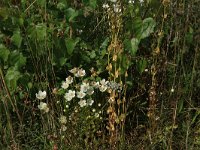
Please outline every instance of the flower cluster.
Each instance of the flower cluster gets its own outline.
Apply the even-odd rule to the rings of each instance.
[[[61,124],[61,127],[62,131],[66,131],[67,127],[66,126],[67,120],[66,116],[62,116],[64,115],[60,116],[59,120]]]
[[[70,89],[67,93],[66,92],[64,97],[67,101],[71,101],[75,96],[75,91],[71,90]]]
[[[49,109],[46,103],[44,102],[40,102],[40,105],[39,103],[38,108],[42,111],[46,113],[49,112]],[[41,91],[41,90],[37,93],[36,94],[36,98],[40,100],[41,100],[45,99],[47,94],[46,91]]]
[[[119,93],[122,89],[122,87],[120,83],[117,83],[113,81],[111,81],[108,83],[108,87],[113,90],[117,90]]]
[[[63,82],[61,87],[64,89],[67,89],[72,82],[73,84],[73,79],[70,75],[69,78],[68,76],[64,82]]]
[[[74,68],[68,71],[74,74],[76,78],[77,77],[84,77],[86,74],[85,69],[84,71],[81,67],[80,69],[75,67],[76,68]]]
[[[112,3],[112,7],[109,6],[109,4],[105,3],[101,6],[105,9],[110,10],[111,7],[115,13],[120,13],[121,11],[120,5],[118,3],[117,5],[117,0],[110,0]]]
[[[65,107],[64,112],[66,112],[68,108],[72,109],[70,107],[74,108],[74,113],[76,113],[82,110],[84,111],[86,110],[90,112],[89,115],[91,117],[100,118],[98,119],[103,118],[100,116],[101,112],[102,111],[96,111],[95,107],[91,107],[94,105],[96,96],[95,94],[98,94],[98,92],[106,93],[106,92],[110,93],[110,90],[117,90],[118,92],[122,90],[122,86],[120,84],[113,81],[108,81],[105,79],[99,79],[99,77],[95,79],[94,77],[84,77],[86,76],[86,72],[84,69],[80,68],[74,68],[68,71],[72,74],[65,78],[65,79],[61,84],[61,88],[59,89],[54,89],[53,92],[54,94],[61,93],[65,101],[64,100],[64,105]],[[41,101],[46,98],[47,94],[47,92],[45,91],[41,91],[41,90],[36,93],[36,98],[40,100],[41,100],[38,106],[39,110],[40,110],[45,113],[49,112],[49,108],[47,103]],[[59,121],[61,125],[61,129],[62,131],[66,131],[67,130],[66,123],[67,125],[67,120],[66,116],[61,115],[59,119]],[[96,103],[97,107],[101,107],[101,103]],[[57,103],[61,103],[58,100]],[[82,109],[85,108],[87,109]],[[70,117],[69,120],[70,122]]]
[[[86,71],[84,69],[80,68],[74,68],[68,71],[74,75],[72,76],[68,76],[61,86],[65,90],[64,99],[66,100],[66,104],[67,108],[70,106],[70,102],[74,99],[79,101],[77,103],[80,108],[82,108],[86,106],[92,106],[94,102],[93,97],[94,99],[93,95],[95,92],[95,90],[99,90],[101,92],[105,92],[110,89],[115,90],[121,90],[121,85],[112,81],[110,82],[103,79],[99,81],[95,81],[85,80],[82,78],[86,75]],[[77,79],[75,78],[80,78],[82,79],[78,81],[83,81],[79,83],[72,82]]]

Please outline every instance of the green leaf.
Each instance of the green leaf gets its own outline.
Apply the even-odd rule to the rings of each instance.
[[[15,66],[18,70],[19,69],[26,64],[26,57],[23,56],[22,53],[16,52],[18,51],[12,51],[14,52],[10,53],[9,58],[9,63],[11,66]]]
[[[91,52],[90,53],[90,58],[92,59],[96,57],[96,54],[94,50]]]
[[[78,15],[79,14],[78,11],[77,11],[72,8],[68,8],[66,12],[66,16],[68,21],[71,22],[75,21],[74,20]]]
[[[138,48],[140,41],[140,40],[136,38],[132,38],[131,40],[129,39],[125,39],[123,43],[124,43],[125,49],[126,51],[130,52],[132,56],[135,56],[138,49]]]
[[[103,59],[107,52],[107,51],[108,50],[104,49],[100,51],[100,56],[101,54],[100,59]]]
[[[97,0],[90,0],[89,2],[90,8],[91,6],[94,10],[96,8],[97,4]]]
[[[62,56],[59,60],[60,65],[63,66],[66,64],[67,58],[63,57]]]
[[[108,47],[109,37],[107,37],[102,44],[101,43],[100,49],[106,49],[107,45]]]
[[[189,27],[189,33],[188,31],[185,35],[186,43],[189,45],[193,43],[193,38],[194,32],[192,28],[193,27]]]
[[[47,33],[46,35],[47,28],[45,24],[41,23],[37,24],[37,25],[30,28],[28,30],[29,35],[28,35],[30,39],[34,41],[35,43],[36,40],[40,42],[40,41],[44,41],[46,37]]]
[[[79,41],[81,39],[77,38],[75,40],[71,38],[67,38],[65,41],[65,44],[67,48],[67,52],[70,56],[72,54],[74,49],[76,45]]]
[[[130,51],[133,56],[135,56],[136,52],[137,52],[140,41],[141,40],[139,40],[136,38],[132,38],[130,42],[131,42],[131,47]]]
[[[182,109],[183,109],[184,101],[185,100],[181,99],[178,101],[178,113],[181,113]]]
[[[9,57],[10,51],[2,44],[0,44],[0,59],[4,61],[4,64],[8,59],[8,55]]]
[[[149,36],[153,31],[154,33],[154,28],[156,24],[156,22],[152,19],[154,18],[147,18],[143,20],[142,20],[139,18],[137,18],[134,22],[134,26],[133,24],[134,31],[136,38],[140,39],[140,40],[145,38]]]
[[[142,71],[143,73],[144,71],[147,66],[147,60],[145,59],[140,60],[137,64],[138,70],[141,75]]]
[[[5,20],[9,17],[10,13],[11,12],[7,9],[9,8],[3,7],[1,5],[0,12],[0,17],[1,17]]]
[[[57,4],[57,8],[60,10],[63,10],[67,7],[65,3],[64,2],[60,2]]]
[[[21,31],[15,31],[12,37],[11,36],[11,40],[15,46],[16,45],[19,49],[21,47],[22,39],[20,32]]]
[[[121,67],[120,65],[121,69],[121,73],[124,74],[127,70],[131,64],[130,63],[129,59],[128,59],[127,55],[123,54],[119,56],[122,58],[120,58],[121,60]]]
[[[148,37],[150,34],[154,32],[154,28],[156,24],[156,22],[151,18],[147,18],[143,20],[143,25],[141,39]]]
[[[16,71],[18,70],[14,67],[10,67],[7,72],[5,76],[5,80],[8,87],[11,91],[15,91],[15,90],[17,87],[17,82],[21,75],[19,71]]]
[[[46,3],[46,0],[37,0],[37,3],[42,7],[44,7]]]
[[[46,31],[47,29],[45,24],[38,24],[37,26],[36,24],[35,32],[37,39],[37,40],[42,41],[44,41],[46,37]]]

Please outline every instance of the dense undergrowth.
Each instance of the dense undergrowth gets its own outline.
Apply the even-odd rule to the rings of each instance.
[[[28,149],[50,149],[54,150],[61,149],[70,149],[74,150],[85,149],[121,149],[140,150],[175,149],[196,150],[200,149],[200,55],[199,47],[200,33],[199,27],[200,21],[200,0],[106,0],[0,0],[0,145],[1,149],[11,149],[15,150]]]

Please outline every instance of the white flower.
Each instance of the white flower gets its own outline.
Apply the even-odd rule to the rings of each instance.
[[[78,77],[82,77],[86,75],[86,74],[85,70],[81,68],[82,69],[78,69],[77,73],[75,73],[75,76]]]
[[[86,83],[84,81],[80,88],[81,91],[83,92],[87,92],[87,91],[90,87],[89,88],[89,83]]]
[[[104,3],[102,7],[106,9],[110,7],[109,6],[107,3],[105,5]]]
[[[99,117],[99,113],[95,113],[94,117],[95,116],[97,119]]]
[[[61,124],[66,124],[67,122],[66,116],[64,116],[62,115],[59,120]]]
[[[111,2],[116,3],[118,1],[116,0],[110,0]]]
[[[174,92],[174,88],[172,88],[171,90],[172,94]]]
[[[67,128],[64,124],[61,128],[63,132],[67,130]]]
[[[133,0],[129,0],[128,3],[130,4],[136,2]]]
[[[109,82],[104,79],[103,78],[100,82],[101,85],[107,85],[108,83]]]
[[[99,88],[99,82],[93,82],[92,85],[94,88]]]
[[[65,81],[66,82],[63,82],[61,87],[64,89],[67,89],[69,87],[69,83]]]
[[[46,112],[50,111],[49,110],[49,109],[46,103],[42,102],[41,101],[39,106],[38,104],[38,108],[43,111]]]
[[[36,93],[36,99],[37,97],[40,101],[41,100],[45,98],[46,98],[46,94],[47,96],[46,91],[38,91],[40,92]]]
[[[114,4],[113,7],[114,12],[117,13],[121,12],[121,9],[119,5]]]
[[[101,92],[105,92],[107,89],[107,85],[101,85],[100,84],[99,89]]]
[[[141,4],[142,2],[143,4],[144,0],[139,0]]]
[[[87,105],[92,106],[92,105],[94,102],[94,100],[90,99],[87,100]]]
[[[70,76],[69,75],[66,79],[66,82],[69,84],[73,83],[73,78]]]
[[[97,109],[92,109],[92,112],[95,112],[96,110]]]
[[[78,68],[74,67],[76,68],[74,68],[68,71],[74,74],[76,74],[78,70]]]
[[[102,92],[106,91],[108,87],[107,85],[109,82],[104,79],[103,78],[100,82],[101,85],[99,86],[99,90]]]
[[[75,96],[75,91],[70,90],[65,94],[64,98],[68,101],[71,101]]]
[[[86,100],[81,100],[77,103],[81,106],[79,107],[83,107],[87,105]]]
[[[94,91],[93,87],[89,87],[88,91],[87,89],[87,94],[90,95],[91,95],[95,92]]]
[[[82,91],[78,92],[77,93],[77,97],[81,99],[82,97],[83,99],[86,95],[87,94]]]

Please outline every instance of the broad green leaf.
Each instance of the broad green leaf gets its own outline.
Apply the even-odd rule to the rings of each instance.
[[[16,52],[18,51],[12,51],[14,52],[10,53],[9,57],[8,61],[9,59],[9,63],[11,66],[15,66],[18,70],[19,69],[26,64],[26,57],[23,56],[22,53]]]
[[[156,22],[151,18],[147,18],[143,20],[140,19],[140,18],[136,18],[138,19],[135,19],[133,27],[134,29],[134,33],[136,37],[137,38],[141,40],[142,39],[143,39],[147,37],[154,31],[154,26],[155,28]]]
[[[20,32],[21,31],[15,31],[12,37],[11,36],[11,40],[15,46],[16,45],[19,49],[21,47],[22,39]]]
[[[143,24],[142,29],[141,39],[148,37],[150,34],[154,32],[154,28],[156,24],[156,22],[152,19],[154,18],[147,18],[143,20]]]
[[[131,47],[130,51],[133,56],[135,56],[136,52],[137,52],[140,41],[141,40],[139,40],[136,38],[132,38],[130,42],[131,42]]]
[[[19,71],[16,71],[18,70],[14,67],[10,67],[7,72],[5,76],[5,80],[7,85],[10,90],[11,91],[15,91],[15,90],[17,87],[17,82],[21,75]]]
[[[75,18],[76,17],[77,17],[79,13],[78,14],[78,10],[77,12],[76,10],[72,8],[68,8],[66,12],[67,19],[69,22],[73,22]]]
[[[140,40],[136,38],[132,38],[131,40],[129,39],[125,39],[123,43],[124,43],[125,49],[126,51],[130,52],[132,56],[135,56],[136,52],[137,52],[140,41]]]
[[[37,24],[37,25],[30,28],[29,29],[29,35],[27,36],[29,36],[31,40],[36,41],[34,40],[40,41],[44,41],[46,37],[46,31],[47,29],[45,24],[39,23],[41,24]]]
[[[72,54],[74,49],[76,45],[79,41],[79,38],[76,38],[75,40],[71,38],[67,38],[65,41],[65,44],[67,48],[67,52],[70,56]]]
[[[10,53],[10,51],[2,44],[0,44],[0,60],[1,58],[4,62],[4,64],[7,60]]]

